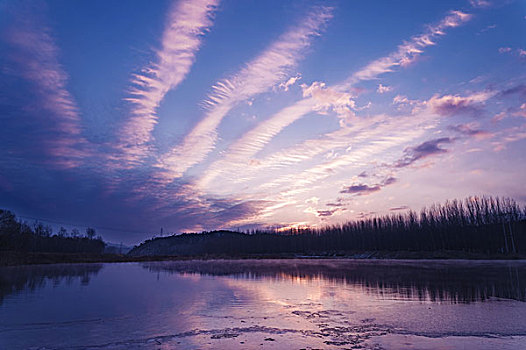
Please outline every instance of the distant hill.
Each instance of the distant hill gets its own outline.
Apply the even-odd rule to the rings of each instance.
[[[170,236],[171,237],[161,237],[148,240],[135,247],[129,251],[128,255],[133,256],[199,256],[209,254],[216,254],[229,253],[234,254],[238,252],[237,247],[246,237],[244,233],[222,230],[202,233],[193,233]]]

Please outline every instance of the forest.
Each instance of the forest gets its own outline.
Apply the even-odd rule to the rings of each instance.
[[[307,255],[345,255],[349,252],[380,251],[418,251],[423,252],[452,251],[490,255],[495,254],[505,255],[526,253],[526,207],[521,208],[514,199],[485,196],[481,197],[474,196],[461,200],[454,200],[424,208],[418,213],[411,210],[403,213],[373,217],[320,228],[307,228],[283,230],[255,230],[247,232],[217,231],[176,235],[148,240],[133,249],[129,254],[136,256],[152,255],[191,256],[228,256],[286,254]]]
[[[103,252],[105,247],[105,243],[100,236],[96,237],[96,231],[92,228],[87,228],[84,235],[77,229],[73,229],[69,233],[63,226],[54,234],[52,228],[36,221],[32,226],[24,222],[17,220],[16,215],[8,210],[0,209],[0,251],[29,252],[77,253],[94,253],[99,254]]]

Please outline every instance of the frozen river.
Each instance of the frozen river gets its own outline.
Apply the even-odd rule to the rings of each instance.
[[[526,261],[421,261],[357,260],[225,260],[98,264],[47,265],[0,268],[0,349],[438,349],[526,349]]]

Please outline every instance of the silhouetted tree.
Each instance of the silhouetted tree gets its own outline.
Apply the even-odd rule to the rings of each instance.
[[[72,229],[72,237],[67,237],[67,232],[65,228],[61,227],[56,235],[53,235],[51,227],[35,221],[32,228],[27,223],[17,221],[15,215],[9,211],[0,209],[0,251],[47,252],[64,252],[75,253],[79,252],[100,253],[104,252],[105,244],[100,236],[95,240],[95,229],[89,228],[86,232],[86,237],[81,237],[78,229]]]
[[[67,235],[67,231],[64,227],[60,227],[59,231],[58,232],[58,236],[61,237],[66,237]]]
[[[96,234],[96,233],[95,229],[89,227],[87,228],[86,229],[86,237],[88,237],[90,239],[94,239],[94,238]]]
[[[198,234],[186,234],[149,240],[132,250],[131,254],[140,255],[209,255],[278,254],[330,255],[364,251],[443,251],[447,250],[488,254],[526,253],[526,209],[522,208],[513,200],[508,198],[478,197],[474,196],[461,201],[454,200],[424,208],[418,213],[410,211],[404,214],[395,214],[380,216],[319,228],[289,229],[283,232],[278,229],[257,230],[245,233],[222,231]]]

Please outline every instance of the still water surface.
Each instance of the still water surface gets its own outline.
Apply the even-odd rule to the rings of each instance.
[[[48,265],[0,268],[0,349],[350,349],[526,349],[526,262],[413,261],[321,260],[217,260],[137,263]]]

